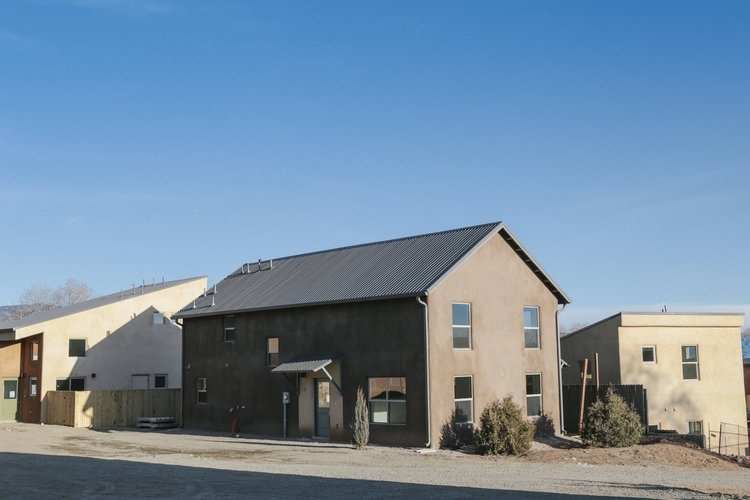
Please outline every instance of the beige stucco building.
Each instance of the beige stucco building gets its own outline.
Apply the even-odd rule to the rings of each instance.
[[[103,390],[181,388],[181,328],[170,320],[171,315],[205,292],[207,280],[203,277],[140,286],[58,309],[36,313],[21,319],[0,323],[0,377],[4,386],[0,408],[0,420],[15,419],[26,422],[45,422],[47,413],[46,392],[58,390]]]
[[[747,437],[741,435],[745,425],[745,411],[743,369],[740,337],[745,315],[734,314],[627,313],[623,312],[577,331],[561,339],[561,355],[572,367],[562,371],[565,384],[581,384],[579,361],[587,358],[592,367],[592,378],[596,376],[595,355],[599,357],[598,373],[601,384],[641,384],[647,391],[649,428],[706,435],[706,445],[713,449],[718,449],[721,432],[721,447],[736,445],[738,440],[747,444]],[[736,427],[725,426],[723,430],[722,422]]]

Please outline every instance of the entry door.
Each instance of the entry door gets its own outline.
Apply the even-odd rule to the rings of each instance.
[[[330,381],[325,379],[316,379],[315,404],[315,433],[317,437],[330,437]]]
[[[19,398],[18,389],[18,378],[2,378],[2,398],[0,401],[0,420],[18,420],[18,402]]]

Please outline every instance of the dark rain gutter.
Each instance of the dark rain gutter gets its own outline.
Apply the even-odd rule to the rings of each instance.
[[[426,395],[425,399],[426,403],[426,423],[427,441],[424,446],[427,448],[431,447],[431,421],[430,398],[430,363],[429,340],[429,332],[428,305],[420,296],[416,296],[416,301],[424,307],[425,351],[425,360],[426,380],[425,385]],[[423,295],[427,298],[427,292]]]

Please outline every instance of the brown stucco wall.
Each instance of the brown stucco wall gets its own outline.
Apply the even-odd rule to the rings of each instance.
[[[620,353],[618,331],[622,316],[618,314],[587,327],[561,339],[561,349],[562,357],[570,366],[563,369],[563,384],[580,385],[582,379],[580,362],[587,358],[590,367],[588,371],[591,375],[588,383],[596,384],[596,357],[598,353],[599,363],[599,381],[601,385],[623,383],[620,374]]]
[[[454,407],[454,377],[472,375],[474,398],[473,404],[474,422],[478,422],[483,409],[492,401],[510,395],[526,412],[526,374],[540,373],[542,377],[542,400],[543,410],[560,430],[557,327],[556,320],[557,300],[541,281],[517,255],[504,239],[496,234],[467,258],[456,270],[442,281],[429,296],[431,399],[431,435],[434,447],[439,441],[441,427],[449,419]],[[454,301],[471,303],[472,348],[468,350],[453,349],[451,305]],[[540,349],[524,349],[523,306],[538,306],[540,315]]]

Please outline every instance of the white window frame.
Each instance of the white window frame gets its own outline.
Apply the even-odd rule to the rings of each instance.
[[[543,402],[542,393],[543,392],[542,385],[542,373],[527,373],[526,376],[526,412],[528,417],[538,417],[544,414]],[[538,377],[539,385],[539,393],[528,393],[529,386],[528,377]],[[530,411],[529,399],[538,399],[539,413],[537,414],[532,414]]]
[[[527,350],[537,350],[541,349],[540,323],[541,323],[539,307],[537,306],[524,306],[523,311],[524,335],[524,348]],[[536,325],[526,325],[526,310],[532,310],[536,311]],[[529,345],[527,334],[533,332],[535,333],[536,345]]]
[[[643,345],[642,347],[641,345],[642,355],[642,363],[645,364],[656,364],[657,362],[657,357],[656,346],[654,345]],[[654,360],[648,361],[644,359],[644,354],[647,350],[651,350],[653,359]]]
[[[471,322],[472,312],[471,304],[466,302],[453,302],[451,305],[452,327],[452,334],[453,350],[472,350],[472,329]],[[454,306],[466,306],[468,310],[468,324],[456,324],[456,316],[454,313]],[[468,346],[456,346],[456,333],[457,329],[466,329],[468,332]]]
[[[166,374],[154,374],[154,389],[159,390],[167,389],[168,387],[168,375]],[[164,386],[162,387],[157,386],[157,380],[163,377],[164,382]]]
[[[203,377],[198,377],[196,380],[196,404],[207,404],[207,378]]]
[[[234,343],[236,340],[236,323],[235,316],[223,316],[223,341],[226,343]]]
[[[165,324],[165,317],[163,313],[157,311],[153,313],[153,324],[156,325],[161,325]]]
[[[36,397],[38,394],[38,377],[30,377],[29,382],[29,396],[32,397]]]
[[[694,344],[695,345],[682,345],[681,348],[682,372],[682,380],[700,380],[699,358],[698,345]],[[695,367],[695,377],[686,377],[685,368],[692,365],[696,366]],[[686,350],[690,348],[695,348],[695,355],[694,359],[690,359],[686,354]]]
[[[473,401],[474,390],[473,385],[473,375],[463,375],[459,376],[454,376],[454,409],[458,409],[458,403],[462,403],[469,402],[469,414],[465,423],[470,423],[474,422]],[[464,379],[468,378],[470,382],[470,387],[471,393],[470,397],[466,398],[458,398],[456,394],[456,383],[457,379]],[[458,423],[464,423],[463,421]]]

